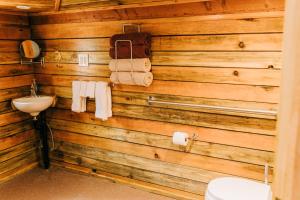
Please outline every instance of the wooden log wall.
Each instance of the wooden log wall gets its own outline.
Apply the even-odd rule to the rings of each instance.
[[[266,7],[258,13],[226,14],[216,17],[208,15],[186,17],[182,14],[171,16],[168,11],[165,18],[128,20],[121,18],[105,19],[105,15],[94,15],[95,11],[71,14],[38,15],[31,17],[32,29],[32,36],[43,47],[46,60],[45,68],[35,67],[35,75],[41,87],[41,92],[48,94],[55,94],[59,97],[57,106],[48,112],[49,123],[52,127],[56,143],[56,150],[51,156],[55,165],[109,179],[179,199],[202,199],[208,182],[214,178],[224,176],[238,176],[262,181],[264,177],[264,166],[267,162],[271,167],[269,180],[272,181],[276,126],[276,116],[190,108],[177,106],[155,105],[148,105],[147,100],[150,95],[160,100],[176,102],[202,104],[254,109],[277,110],[279,98],[280,69],[282,68],[281,48],[282,38],[282,3],[274,9]],[[109,58],[108,52],[110,36],[121,32],[123,23],[140,23],[143,31],[153,33],[153,66],[154,82],[149,88],[121,85],[113,87],[113,118],[103,122],[94,117],[95,105],[93,100],[88,101],[87,112],[78,114],[71,111],[71,81],[76,80],[108,80],[109,74],[108,66]],[[186,131],[191,137],[195,132],[199,135],[188,154],[183,148],[172,144],[171,138],[174,131]],[[88,52],[91,64],[88,68],[80,68],[77,64],[77,52]],[[148,14],[145,18],[157,15],[153,12]],[[61,52],[61,59],[58,65],[59,55],[57,51]]]
[[[33,78],[33,66],[21,65],[18,51],[20,41],[26,39],[30,39],[30,30],[28,22],[28,17],[25,15],[8,14],[0,13],[0,183],[6,181],[19,174],[31,169],[37,165],[36,140],[36,135],[29,115],[21,112],[12,110],[11,105],[11,99],[27,95],[30,93],[30,85]]]

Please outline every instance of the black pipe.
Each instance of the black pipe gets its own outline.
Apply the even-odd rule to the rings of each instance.
[[[40,138],[42,145],[41,150],[42,164],[44,169],[49,169],[50,165],[49,150],[48,139],[48,135],[47,130],[48,130],[46,118],[46,112],[44,111],[40,113],[37,119],[37,121],[34,121],[34,125],[36,129],[39,132]]]

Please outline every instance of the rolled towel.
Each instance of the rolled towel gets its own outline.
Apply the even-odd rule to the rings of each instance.
[[[131,40],[134,46],[135,45],[143,45],[150,46],[151,44],[151,39],[152,37],[150,33],[130,33],[126,34],[117,34],[111,37],[110,42],[110,44],[113,48],[115,45],[116,40]],[[127,43],[128,45],[128,42],[119,42],[118,44],[122,45]]]
[[[133,46],[132,51],[132,58],[150,58],[151,56],[151,48],[150,48],[146,46],[138,45],[140,46]],[[120,59],[127,59],[131,58],[131,50],[130,45],[126,45],[128,46],[118,46],[117,51],[117,58]],[[115,50],[115,48],[111,48],[109,54],[112,59],[116,59]]]
[[[132,72],[134,73],[128,72],[113,72],[110,77],[110,78],[113,83],[120,84],[133,85],[146,86],[146,87],[150,86],[153,80],[153,74],[150,72]]]
[[[118,71],[125,72],[129,72],[133,70],[135,72],[150,72],[151,70],[151,62],[149,58],[142,58],[140,59],[114,59],[110,61],[109,65],[109,69],[114,72]]]

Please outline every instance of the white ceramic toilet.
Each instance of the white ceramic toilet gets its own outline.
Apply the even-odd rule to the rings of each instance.
[[[250,180],[241,178],[229,177],[226,177],[222,178],[218,178],[213,180],[209,182],[206,192],[205,196],[205,200],[272,200],[272,194],[271,189],[269,185]]]

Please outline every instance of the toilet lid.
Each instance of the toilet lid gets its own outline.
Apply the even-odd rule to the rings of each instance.
[[[271,193],[270,186],[265,184],[253,181],[246,179],[229,177],[226,177],[222,178],[218,178],[209,182],[207,192],[211,196],[215,198],[217,200],[254,200],[252,199],[259,200],[268,200],[270,197]]]

